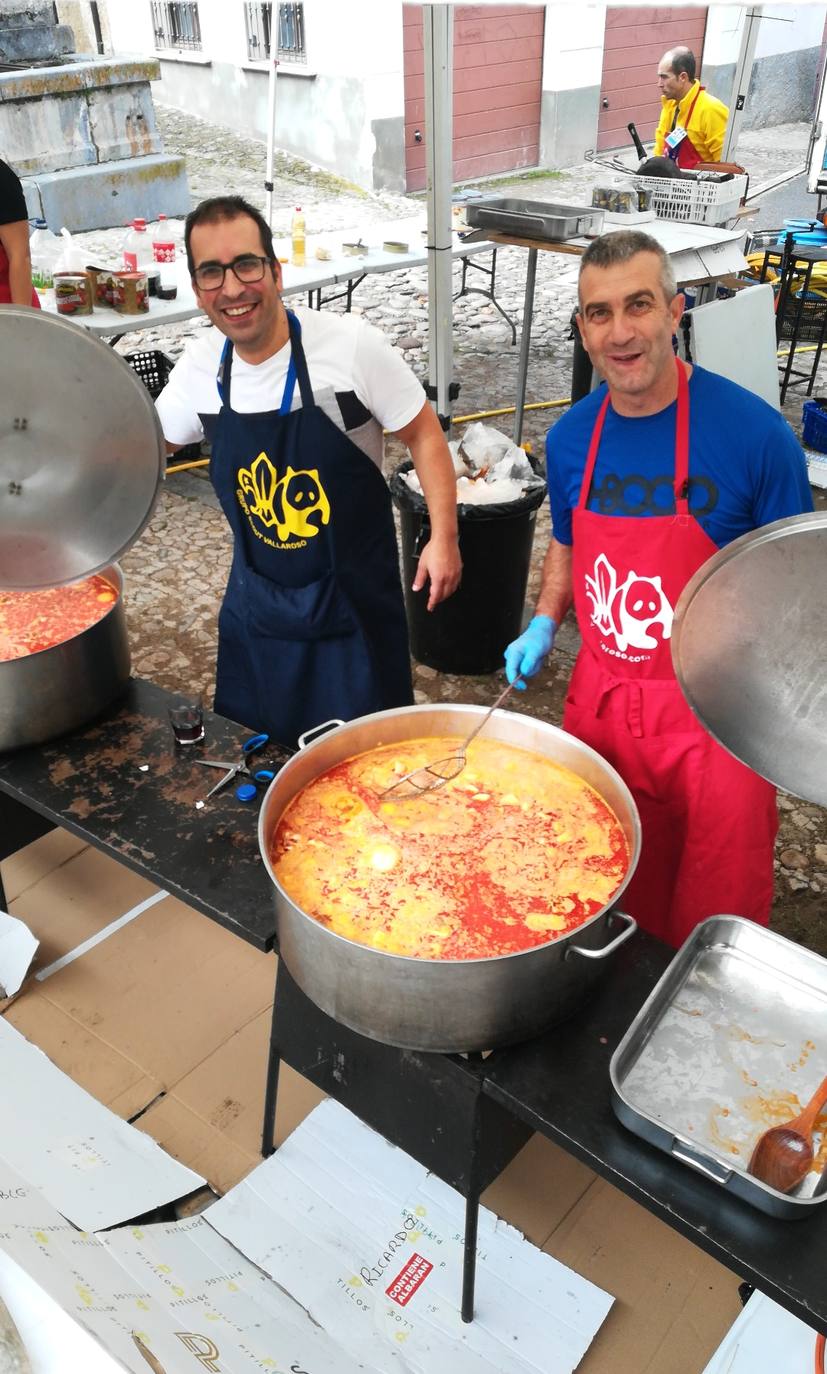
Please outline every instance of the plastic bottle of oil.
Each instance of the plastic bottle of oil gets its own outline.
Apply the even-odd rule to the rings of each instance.
[[[304,213],[301,207],[297,205],[293,216],[291,229],[292,249],[291,262],[293,266],[304,267],[306,263],[305,249],[306,245],[306,230]]]

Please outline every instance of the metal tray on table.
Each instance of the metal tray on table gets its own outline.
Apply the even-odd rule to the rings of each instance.
[[[775,1217],[804,1217],[827,1198],[822,1174],[827,1164],[827,1130],[814,1136],[814,1167],[793,1194],[782,1194],[746,1173],[756,1139],[766,1129],[796,1116],[827,1073],[827,960],[739,916],[717,916],[700,923],[680,950],[614,1052],[610,1067],[613,1106],[621,1122],[635,1133],[759,1209]]]
[[[595,235],[601,232],[604,216],[603,209],[562,205],[512,198],[489,198],[466,204],[465,215],[469,225],[518,234],[525,237],[558,241],[588,234]]]

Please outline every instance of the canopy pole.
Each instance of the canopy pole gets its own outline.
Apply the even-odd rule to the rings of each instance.
[[[453,4],[436,3],[423,6],[427,191],[427,237],[429,316],[429,397],[436,402],[437,414],[444,429],[451,425],[451,406],[456,390],[452,385],[453,361],[452,238],[451,198],[453,179],[452,139],[453,123]]]
[[[265,183],[265,217],[268,225],[272,228],[273,176],[274,162],[276,106],[276,91],[278,62],[277,49],[273,43],[273,36],[271,32],[271,46],[268,87],[267,148]]]
[[[732,161],[736,148],[749,88],[762,11],[760,6],[752,6],[746,9],[742,37],[729,102],[729,114],[721,156],[723,162]]]

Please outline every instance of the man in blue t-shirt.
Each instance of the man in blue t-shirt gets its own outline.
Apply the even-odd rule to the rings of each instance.
[[[647,929],[677,947],[701,919],[732,912],[767,924],[773,889],[772,859],[777,820],[774,788],[724,751],[697,722],[674,679],[669,642],[675,605],[687,581],[718,548],[761,525],[813,509],[803,453],[787,423],[765,402],[736,384],[675,359],[672,340],[684,307],[667,255],[655,240],[637,231],[620,231],[594,240],[580,262],[578,327],[593,364],[608,383],[574,406],[548,433],[547,462],[553,529],[535,615],[527,630],[505,650],[508,680],[536,674],[553,644],[556,628],[573,603],[583,642],[573,673],[563,723],[616,767],[634,795],[643,824],[641,858],[624,898],[631,913]]]

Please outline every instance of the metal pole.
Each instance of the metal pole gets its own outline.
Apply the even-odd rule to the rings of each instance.
[[[761,6],[748,8],[745,14],[744,27],[729,102],[729,116],[720,161],[732,161],[743,119],[743,113],[748,93],[759,27],[762,15]]]
[[[450,425],[453,360],[452,241],[451,197],[453,177],[452,146],[453,100],[453,5],[439,3],[423,7],[427,192],[427,236],[429,315],[429,380],[431,398],[436,397],[436,410],[444,429]]]
[[[275,135],[277,70],[278,65],[277,48],[274,52],[273,37],[271,32],[271,47],[268,89],[267,150],[265,184],[265,217],[268,225],[272,227],[273,175],[274,161]]]

